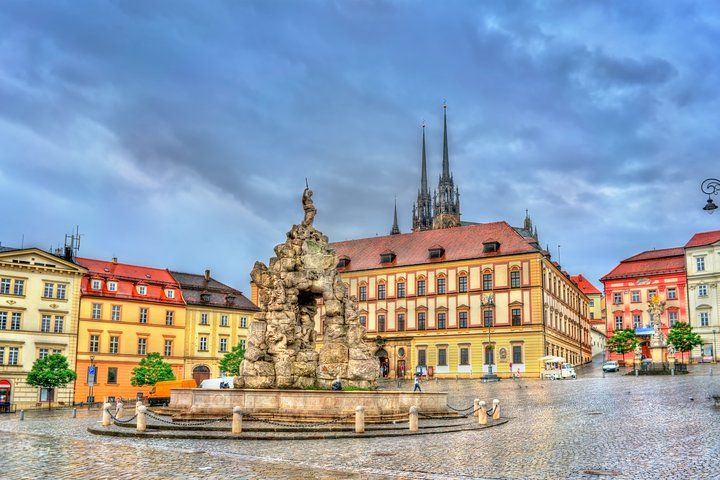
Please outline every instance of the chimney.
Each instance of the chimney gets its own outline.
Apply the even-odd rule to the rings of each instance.
[[[209,281],[210,279],[210,270],[208,269],[205,270],[205,276],[204,274],[205,281]]]
[[[118,262],[118,261],[117,257],[112,257],[112,262],[113,264],[117,264]]]

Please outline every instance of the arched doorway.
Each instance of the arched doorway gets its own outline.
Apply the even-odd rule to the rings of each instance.
[[[8,380],[0,380],[0,413],[6,413],[10,412],[11,385]]]
[[[380,348],[375,352],[375,356],[379,359],[380,367],[379,374],[381,378],[387,378],[389,375],[390,367],[389,363],[388,352],[384,348]]]
[[[210,378],[210,368],[204,365],[200,365],[193,368],[192,375],[193,378],[196,382],[198,386],[200,385],[203,380]]]

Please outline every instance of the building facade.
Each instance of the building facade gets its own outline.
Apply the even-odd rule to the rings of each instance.
[[[244,350],[248,331],[248,327],[253,315],[258,309],[243,293],[212,278],[208,269],[203,275],[193,274],[171,271],[172,276],[179,284],[186,303],[185,362],[185,370],[200,384],[204,379],[226,375],[219,367],[219,360],[236,345],[240,344]]]
[[[132,371],[148,353],[157,352],[171,365],[177,379],[190,378],[190,372],[185,371],[185,329],[186,309],[180,286],[167,270],[119,263],[115,257],[111,262],[77,257],[76,262],[89,271],[82,281],[80,305],[76,370],[78,374],[75,391],[75,402],[85,402],[92,396],[96,402],[120,397],[126,399],[148,394],[151,387],[136,387],[131,385]],[[94,369],[94,383],[91,373]]]
[[[27,385],[26,378],[36,360],[57,352],[67,357],[70,368],[75,366],[81,279],[86,272],[85,268],[68,259],[53,255],[36,248],[20,249],[1,248],[0,253],[0,404],[10,408],[23,409],[39,407],[49,402],[72,405],[74,394],[74,385],[56,389],[44,389]]]
[[[651,317],[648,308],[648,300],[657,295],[665,304],[665,310],[661,317],[662,332],[666,337],[670,326],[679,321],[688,322],[686,297],[687,281],[685,270],[685,250],[681,247],[646,251],[621,261],[619,265],[601,279],[607,304],[607,335],[610,339],[614,331],[629,328],[635,329],[643,355],[647,358],[651,358],[650,343],[652,334]],[[622,355],[610,352],[607,357],[613,360],[622,360]]]
[[[720,333],[720,295],[717,290],[720,283],[720,230],[695,234],[685,246],[685,264],[687,275],[689,320],[694,332],[702,336],[704,344],[692,351],[691,355],[700,361],[717,361],[719,357],[717,351],[717,338]]]
[[[575,282],[583,293],[588,297],[589,303],[589,317],[588,319],[591,326],[592,350],[592,356],[603,354],[606,350],[606,326],[603,293],[598,289],[586,278],[583,275],[571,276],[571,280]]]

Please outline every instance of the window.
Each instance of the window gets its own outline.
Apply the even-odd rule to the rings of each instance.
[[[359,318],[360,324],[364,327],[368,326],[367,325],[367,320],[366,316],[362,315]]]
[[[54,284],[52,283],[45,283],[44,286],[44,290],[43,297],[46,298],[51,298],[53,297],[54,289]]]
[[[245,317],[241,317],[240,320],[240,328],[247,328],[247,318]]]
[[[246,348],[246,341],[245,339],[241,339],[240,342],[241,349],[245,350]]]
[[[109,384],[117,384],[117,367],[108,367],[107,382]]]
[[[678,322],[678,312],[676,311],[669,311],[668,314],[668,316],[671,328],[676,323]]]
[[[7,278],[2,278],[0,281],[0,294],[10,294],[11,288],[11,279]]]
[[[517,308],[513,308],[512,310],[511,308],[511,320],[512,326],[520,326],[521,324],[521,309]]]
[[[385,295],[386,291],[385,288],[386,288],[385,284],[378,284],[378,299],[382,300],[385,299]]]
[[[522,346],[517,345],[513,345],[512,348],[512,363],[515,364],[522,364],[523,362],[522,351]]]
[[[700,272],[705,270],[705,257],[697,257],[696,260],[696,271]]]
[[[367,286],[360,286],[359,289],[359,301],[366,301],[367,299]]]
[[[622,330],[623,328],[623,319],[622,315],[616,315],[615,318],[615,330]]]
[[[207,337],[203,336],[202,335],[199,339],[199,350],[202,351],[207,351]]]
[[[447,348],[438,348],[438,360],[437,365],[440,366],[447,366]]]
[[[98,352],[99,350],[99,335],[90,335],[89,351],[92,352]]]
[[[208,314],[206,313],[201,313],[201,317],[200,322],[201,325],[207,325],[209,324],[208,319]]]
[[[139,323],[144,324],[148,323],[148,308],[142,307],[140,307],[139,312]]]
[[[486,290],[492,290],[493,286],[493,277],[491,273],[485,273],[487,274],[483,274],[483,289]]]
[[[13,312],[11,318],[11,330],[14,330],[19,331],[21,328],[21,313],[17,312]]]
[[[595,301],[594,299],[590,299],[589,301],[589,305],[590,307],[594,307],[595,305]]]
[[[426,284],[425,280],[418,280],[417,283],[417,295],[420,296],[424,296],[426,293]]]
[[[614,293],[613,294],[613,303],[616,304],[622,304],[622,293],[620,292],[616,292]]]
[[[468,312],[466,311],[462,311],[458,313],[458,320],[459,328],[467,328],[468,326]]]
[[[494,350],[493,346],[486,346],[484,350],[485,354],[484,356],[484,360],[485,364],[490,365],[494,364]]]
[[[14,285],[14,295],[16,295],[20,296],[24,295],[24,280],[16,279]]]
[[[119,305],[113,305],[111,311],[111,320],[114,321],[120,321],[121,317],[121,306]]]
[[[147,339],[145,338],[139,338],[138,341],[138,346],[137,351],[139,355],[146,355],[147,345]]]
[[[174,311],[166,311],[166,325],[170,326],[173,325],[174,319]]]
[[[7,327],[7,312],[0,312],[0,329],[5,330]]]
[[[377,318],[377,331],[380,332],[384,332],[385,330],[385,315],[378,315]]]
[[[636,290],[635,290],[631,292],[631,302],[640,302],[640,291]]]
[[[651,290],[648,290],[648,300],[652,299],[653,297],[657,296],[657,290],[653,289],[649,289]]]
[[[637,314],[633,314],[632,316],[633,320],[633,328],[635,328],[636,329],[641,327],[641,315]]]
[[[677,299],[677,292],[676,288],[668,288],[667,291],[667,298],[668,300],[672,300]]]
[[[174,290],[172,289],[166,289],[165,291],[166,297],[170,299],[174,298]]]
[[[9,347],[8,352],[8,365],[18,365],[19,359],[19,347]]]
[[[703,297],[707,296],[707,286],[703,284],[699,285],[698,286],[698,296]]]
[[[141,295],[146,295],[147,291],[147,287],[144,285],[140,285],[136,288],[138,288],[138,293]]]
[[[443,277],[437,279],[437,293],[440,294],[445,294],[446,292],[446,279]]]
[[[48,356],[49,354],[49,352],[47,348],[40,348],[39,350],[38,359],[42,359]]]
[[[510,274],[510,283],[511,288],[519,288],[520,286],[520,271],[511,271]]]
[[[92,311],[91,315],[92,319],[99,319],[101,318],[102,310],[102,306],[103,305],[94,303],[93,305],[92,303]]]
[[[405,314],[401,314],[403,313],[397,315],[397,331],[405,331]]]
[[[55,316],[54,334],[55,333],[61,333],[63,332],[64,324],[64,317],[62,316]]]
[[[705,327],[707,327],[709,323],[709,316],[707,312],[700,312],[699,315],[699,322],[700,326]]]
[[[0,365],[4,364],[4,359],[5,347],[0,346]]]
[[[469,348],[467,347],[460,347],[459,352],[460,354],[459,365],[466,366],[470,364],[469,355]]]
[[[91,282],[91,288],[95,290],[97,290],[101,289],[101,281],[98,279],[93,279]]]
[[[109,353],[116,354],[118,353],[119,343],[119,336],[110,336],[109,341]]]
[[[228,326],[228,315],[221,315],[221,326],[226,327]]]
[[[400,298],[404,298],[406,295],[406,288],[405,283],[398,283],[397,286],[397,297]]]
[[[483,311],[484,325],[485,327],[489,327],[493,325],[493,311],[489,309],[487,309]]]
[[[220,338],[219,345],[219,351],[222,352],[227,352],[227,338]]]
[[[112,281],[107,283],[107,287],[108,291],[112,292],[116,292],[117,290],[118,285],[117,282]]]
[[[173,353],[173,340],[167,338],[164,342],[164,356],[167,357],[171,357]]]
[[[446,327],[446,313],[442,312],[437,314],[437,328],[440,329],[445,329]]]
[[[593,320],[594,318],[594,312],[590,312],[590,319]]]
[[[425,366],[427,365],[426,354],[426,350],[424,349],[419,349],[418,352],[418,366]]]
[[[426,328],[426,313],[424,312],[419,312],[417,317],[418,323],[418,330],[425,330]]]
[[[56,294],[56,298],[59,299],[64,300],[66,297],[66,285],[64,284],[58,284],[57,287]]]
[[[458,280],[458,285],[459,293],[466,293],[468,289],[468,287],[467,276],[460,276]]]
[[[51,315],[42,315],[41,322],[41,331],[44,332],[50,332],[51,326]]]

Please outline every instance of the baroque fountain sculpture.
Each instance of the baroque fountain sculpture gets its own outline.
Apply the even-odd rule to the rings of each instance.
[[[365,340],[366,330],[360,323],[356,306],[350,298],[336,268],[338,261],[336,254],[328,245],[328,238],[312,225],[317,211],[312,200],[312,191],[306,186],[302,198],[305,219],[287,233],[287,240],[274,248],[276,256],[271,258],[268,266],[257,261],[250,275],[257,288],[259,310],[250,325],[246,353],[240,369],[240,376],[235,379],[235,388],[279,388],[329,387],[339,375],[343,384],[364,388],[375,388],[380,364]],[[324,308],[320,320],[323,331],[322,348],[317,352],[315,324],[320,302]]]

